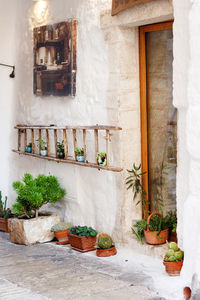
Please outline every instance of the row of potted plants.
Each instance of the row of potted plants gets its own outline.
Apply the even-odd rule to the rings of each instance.
[[[86,252],[91,251],[96,249],[96,255],[100,257],[105,257],[113,255],[117,253],[114,243],[111,237],[107,234],[101,233],[97,235],[97,231],[91,227],[83,226],[73,226],[64,222],[60,222],[52,227],[51,230],[54,234],[57,239],[58,239],[57,244],[70,244],[73,249],[82,252]]]
[[[35,141],[38,142],[38,147],[40,150],[40,155],[43,156],[47,156],[47,144],[43,139],[39,138]],[[98,165],[105,166],[107,165],[107,154],[104,152],[98,152],[96,157],[97,159]],[[61,159],[64,159],[65,155],[64,146],[64,140],[61,142],[57,142],[57,157]],[[75,151],[76,156],[76,160],[79,162],[84,162],[85,160],[84,153],[84,149],[82,148],[76,147],[74,151]],[[32,153],[32,143],[29,143],[26,147],[26,152],[28,153]]]

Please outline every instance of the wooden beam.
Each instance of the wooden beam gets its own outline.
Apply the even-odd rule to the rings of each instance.
[[[18,129],[18,151],[22,150],[21,149],[21,129]]]
[[[57,152],[57,129],[54,129],[54,140],[55,154],[56,159],[58,155]]]
[[[90,126],[60,126],[62,127],[56,126],[47,126],[27,125],[17,125],[13,128],[18,129],[33,129],[31,128],[38,129],[48,129],[53,130],[57,129],[61,130],[65,129],[70,130],[70,129],[83,130],[83,129],[90,130],[95,130],[93,129],[102,130],[118,130],[122,130],[122,128],[117,126],[98,125]]]
[[[39,131],[39,138],[41,142],[42,137],[42,133],[40,128]],[[39,143],[39,153],[41,150],[41,143]]]
[[[106,130],[106,147],[107,161],[107,166],[111,165],[110,164],[110,131],[108,130]]]
[[[24,152],[26,152],[27,140],[27,131],[25,128],[24,133]]]
[[[83,144],[84,154],[85,162],[87,162],[87,153],[86,138],[86,129],[83,129]]]
[[[74,155],[76,161],[76,156],[75,149],[77,146],[77,138],[76,129],[73,129],[73,139],[74,151]]]
[[[98,135],[98,131],[96,128],[94,131],[95,146],[95,161],[97,165],[98,163],[97,154],[99,151],[99,146]]]
[[[49,131],[50,130],[46,129],[46,133],[47,147],[47,155],[50,156],[51,155],[50,152],[50,144],[49,135]]]
[[[32,150],[33,155],[35,152],[35,146],[34,133],[34,129],[31,129],[31,136]]]
[[[64,128],[63,133],[64,147],[65,159],[69,158],[68,157],[68,144],[67,133],[65,129]]]

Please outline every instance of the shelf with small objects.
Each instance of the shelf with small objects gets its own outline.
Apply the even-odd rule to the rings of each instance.
[[[60,163],[64,163],[73,164],[81,166],[116,172],[120,172],[124,169],[120,167],[111,166],[111,136],[116,135],[122,128],[114,126],[106,126],[102,125],[90,126],[60,126],[60,127],[53,125],[46,126],[30,125],[16,125],[14,128],[18,130],[18,147],[16,151],[14,148],[13,152],[23,155],[30,156],[46,160],[53,161]],[[105,148],[106,152],[100,152],[100,139],[105,138]],[[103,153],[105,157],[103,161],[98,156]],[[89,144],[87,140],[87,134],[89,137]]]

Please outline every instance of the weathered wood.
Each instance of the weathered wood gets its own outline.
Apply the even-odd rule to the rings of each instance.
[[[123,170],[122,168],[103,166],[98,165],[94,163],[79,162],[74,160],[75,159],[59,159],[51,156],[49,157],[42,156],[37,154],[27,153],[21,152],[17,150],[12,150],[12,151],[21,155],[26,155],[45,160],[65,163],[79,165],[77,166],[82,166],[86,167],[95,168],[100,170],[104,170],[116,172],[121,172]]]
[[[86,129],[83,129],[83,144],[84,154],[85,162],[87,162],[87,153],[86,138]]]
[[[107,166],[111,165],[110,164],[110,131],[108,130],[106,130],[106,148],[107,162]]]
[[[76,129],[73,129],[73,138],[74,152],[74,156],[76,160],[76,156],[75,149],[77,146],[77,138]]]
[[[54,139],[55,153],[55,154],[56,159],[58,155],[57,152],[57,129],[54,129]]]
[[[34,129],[31,129],[31,136],[32,150],[33,155],[35,152],[35,146],[34,133]]]
[[[18,129],[18,151],[22,150],[21,149],[21,129]]]
[[[69,158],[68,157],[68,144],[67,133],[65,129],[64,128],[63,133],[64,147],[65,159]]]
[[[83,130],[83,129],[90,130],[95,130],[93,129],[102,130],[122,130],[122,128],[117,126],[96,125],[92,126],[58,126],[45,126],[29,125],[17,125],[13,128],[18,129],[33,129],[31,128],[38,129],[48,129],[53,130],[57,129],[61,130],[65,129],[70,130],[70,129]]]
[[[46,134],[47,148],[47,155],[50,156],[50,146],[49,133],[48,129],[46,129]]]
[[[26,152],[27,140],[27,131],[25,128],[24,133],[24,152]]]
[[[99,151],[99,146],[98,135],[98,131],[96,128],[94,131],[95,146],[95,158],[96,164],[98,164],[97,155],[97,154]]]
[[[42,136],[42,132],[40,128],[39,131],[39,138],[41,142]],[[39,143],[39,153],[41,150],[41,143]]]

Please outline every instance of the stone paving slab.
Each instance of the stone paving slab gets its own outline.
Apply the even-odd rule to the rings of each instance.
[[[153,290],[153,283],[152,278],[137,270],[127,271],[118,265],[106,262],[104,259],[100,259],[94,256],[77,252],[65,246],[58,246],[52,243],[44,244],[38,244],[30,246],[18,245],[9,242],[8,237],[5,233],[0,233],[0,277],[4,281],[0,282],[0,299],[5,300],[41,300],[45,299],[56,300],[113,300],[144,300],[151,299],[157,295]],[[11,287],[6,289],[6,285]]]

